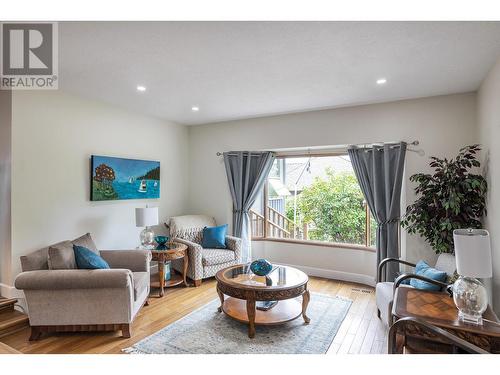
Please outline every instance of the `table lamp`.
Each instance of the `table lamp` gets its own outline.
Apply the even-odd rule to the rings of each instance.
[[[488,297],[486,289],[482,283],[475,278],[488,278],[492,277],[492,257],[491,252],[490,239],[488,231],[481,229],[458,229],[453,231],[454,245],[457,268],[457,272],[460,276],[455,282],[453,286],[453,296],[455,304],[459,311],[459,320],[478,325],[482,325],[483,321],[482,316],[488,305]]]
[[[144,230],[141,231],[140,236],[141,247],[145,249],[154,249],[154,232],[150,227],[154,225],[158,225],[158,207],[147,207],[143,208],[135,208],[136,223],[136,227],[144,227]]]

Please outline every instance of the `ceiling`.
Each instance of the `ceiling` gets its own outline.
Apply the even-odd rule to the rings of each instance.
[[[59,27],[59,87],[69,92],[115,104],[142,113],[184,124],[192,125],[277,114],[463,92],[475,91],[500,54],[500,22],[60,22]],[[387,79],[386,85],[377,85],[376,80],[383,77]],[[135,89],[141,84],[148,89],[141,93]],[[197,113],[190,109],[194,106],[201,108]]]

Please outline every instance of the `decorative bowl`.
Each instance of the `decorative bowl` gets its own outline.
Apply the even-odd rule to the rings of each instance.
[[[250,270],[255,274],[259,276],[265,276],[271,272],[273,268],[272,264],[268,261],[265,259],[260,259],[253,261],[250,266]]]
[[[165,245],[168,242],[169,238],[168,236],[157,235],[159,236],[155,236],[155,238],[154,238],[156,243],[161,246]]]

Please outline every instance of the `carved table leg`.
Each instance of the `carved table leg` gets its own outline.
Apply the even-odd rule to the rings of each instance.
[[[308,290],[307,290],[303,293],[302,298],[303,296],[302,309],[302,315],[305,323],[307,324],[310,322],[310,318],[306,315],[306,311],[310,300],[310,294]]]
[[[158,264],[159,283],[160,289],[159,296],[162,297],[164,296],[165,275],[164,261],[159,259]]]
[[[222,308],[224,303],[224,294],[218,289],[220,288],[217,288],[217,292],[220,299],[221,304],[219,308],[218,306],[218,312],[222,312]]]
[[[186,250],[186,254],[183,259],[183,281],[185,286],[187,287],[189,286],[187,282],[187,276],[188,264],[189,260],[188,259],[188,254]]]
[[[252,339],[255,335],[255,324],[256,308],[256,304],[255,300],[248,299],[246,304],[249,323],[248,330],[248,336]]]

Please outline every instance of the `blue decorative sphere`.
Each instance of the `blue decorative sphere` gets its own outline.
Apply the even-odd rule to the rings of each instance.
[[[272,264],[268,261],[264,259],[260,259],[253,261],[250,266],[250,270],[255,274],[259,276],[265,276],[271,272],[273,268]]]

